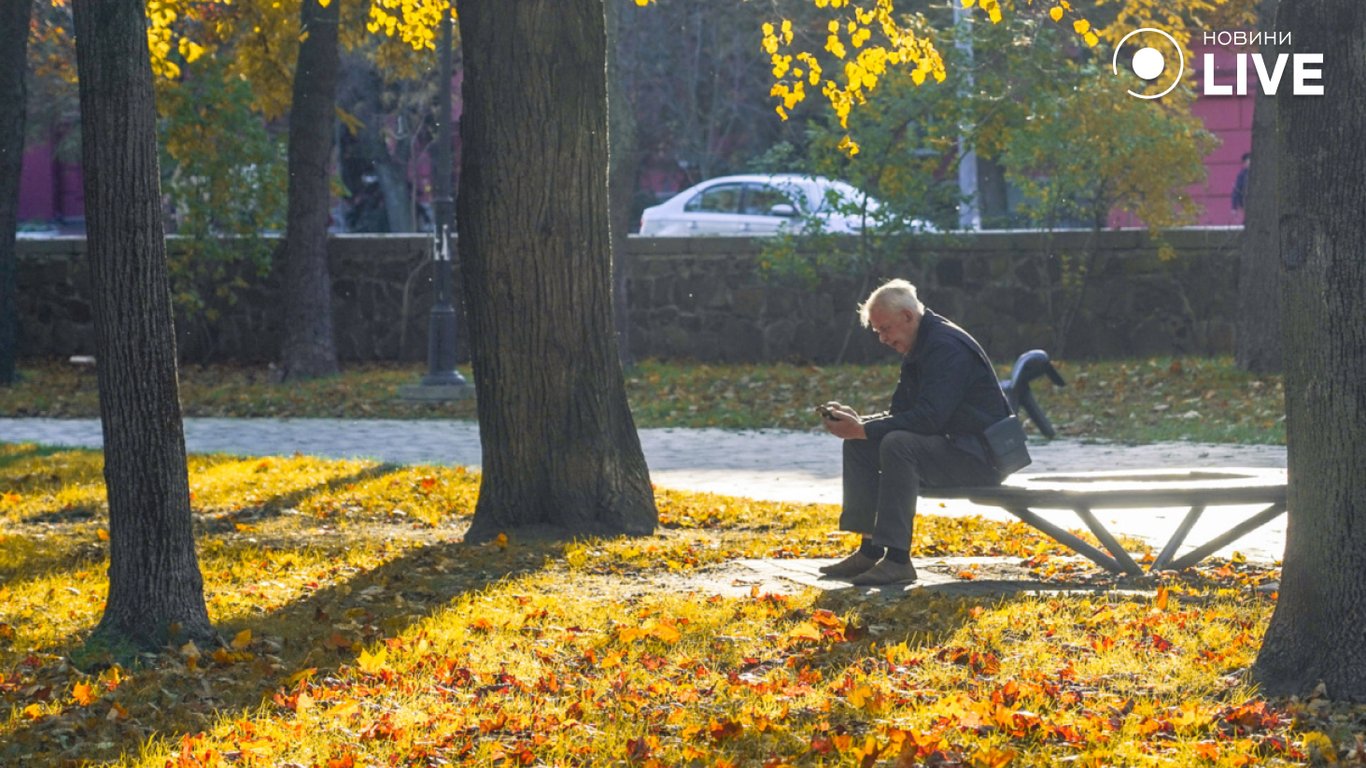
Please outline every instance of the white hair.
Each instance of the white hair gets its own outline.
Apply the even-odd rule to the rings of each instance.
[[[864,327],[870,327],[870,313],[874,307],[895,310],[909,310],[918,316],[923,314],[923,306],[918,298],[916,286],[903,279],[892,279],[876,288],[858,308],[860,321]]]

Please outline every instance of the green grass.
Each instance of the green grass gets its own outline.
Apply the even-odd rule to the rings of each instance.
[[[1107,361],[1057,361],[1068,386],[1060,389],[1041,379],[1033,388],[1038,400],[1061,436],[1140,443],[1175,440],[1272,444],[1285,444],[1283,384],[1279,376],[1256,376],[1238,370],[1229,358],[1187,358]],[[896,382],[897,368],[890,358],[884,363],[865,366],[729,365],[644,362],[626,371],[628,394],[638,427],[688,427],[817,429],[812,405],[836,398],[866,412],[884,409]],[[474,401],[415,405],[398,399],[398,388],[419,381],[423,366],[372,365],[350,366],[337,378],[285,385],[274,383],[266,367],[188,365],[181,369],[182,406],[186,417],[285,417],[304,418],[475,419]],[[94,370],[49,361],[22,366],[20,384],[0,390],[0,416],[96,417],[99,411]]]

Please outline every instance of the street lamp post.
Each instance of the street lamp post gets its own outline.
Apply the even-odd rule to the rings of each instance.
[[[428,341],[428,372],[419,385],[402,388],[401,396],[408,399],[429,400],[461,399],[472,394],[473,388],[457,370],[457,317],[452,295],[453,259],[451,245],[454,210],[451,182],[452,160],[451,95],[453,30],[454,20],[447,14],[443,23],[439,53],[440,65],[437,114],[437,140],[433,158],[434,192],[433,208],[434,220],[434,239],[432,247],[434,279],[434,299],[429,318]]]

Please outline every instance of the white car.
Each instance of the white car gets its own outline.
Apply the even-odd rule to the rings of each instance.
[[[717,177],[690,187],[661,204],[644,209],[639,234],[649,236],[735,235],[770,235],[785,231],[800,231],[811,218],[818,221],[826,233],[857,233],[864,228],[865,217],[862,211],[866,208],[866,220],[871,226],[880,203],[846,182],[797,174],[753,174]],[[916,221],[922,231],[928,228]]]

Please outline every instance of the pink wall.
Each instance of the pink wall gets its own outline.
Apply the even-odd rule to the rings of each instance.
[[[64,162],[55,155],[54,149],[61,136],[54,136],[36,146],[30,145],[25,150],[21,172],[18,217],[21,223],[78,223],[84,216],[82,177],[79,162]]]
[[[1186,191],[1202,208],[1196,223],[1203,226],[1243,225],[1243,212],[1231,209],[1231,195],[1243,154],[1251,151],[1251,135],[1256,83],[1255,74],[1247,96],[1197,96],[1191,112],[1202,120],[1206,129],[1215,135],[1220,144],[1205,157],[1206,179],[1203,183],[1188,187]],[[1204,54],[1209,51],[1215,55],[1216,82],[1220,84],[1234,83],[1237,49],[1196,44],[1192,47],[1193,61],[1186,64],[1198,93],[1202,90]],[[1130,214],[1115,211],[1110,218],[1111,227],[1142,227],[1142,221]]]
[[[1251,92],[1244,96],[1199,96],[1191,111],[1204,121],[1205,127],[1220,139],[1220,145],[1206,157],[1207,180],[1205,184],[1192,187],[1188,192],[1206,208],[1198,222],[1203,225],[1242,225],[1243,212],[1231,210],[1231,192],[1241,165],[1241,155],[1251,151],[1251,134],[1255,94]],[[1217,83],[1229,83],[1234,80],[1235,50],[1195,44],[1192,51],[1197,88],[1202,87],[1204,55],[1208,51],[1214,54]]]

